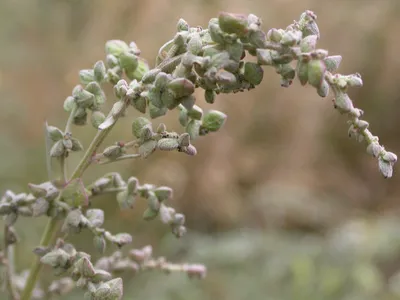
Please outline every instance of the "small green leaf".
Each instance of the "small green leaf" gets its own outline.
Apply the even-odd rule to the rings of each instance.
[[[212,132],[218,131],[223,125],[227,117],[227,115],[219,111],[215,110],[212,110],[208,112],[204,115],[202,126],[203,127],[209,131]]]

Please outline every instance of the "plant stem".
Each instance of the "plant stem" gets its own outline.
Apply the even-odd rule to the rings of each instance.
[[[74,106],[71,112],[70,113],[69,118],[68,118],[64,132],[66,133],[70,133],[71,130],[70,129],[71,126],[76,112],[78,107],[76,106],[78,105],[74,105]]]
[[[36,284],[38,277],[40,271],[42,267],[39,256],[35,256],[34,260],[31,266],[28,278],[20,300],[30,300],[32,292]],[[40,244],[42,246],[48,246],[52,240],[57,230],[58,226],[57,227],[58,220],[51,218],[48,222],[44,231],[42,237]]]
[[[79,163],[70,177],[67,182],[68,183],[75,179],[81,178],[83,173],[92,162],[92,157],[100,145],[113,128],[117,121],[119,117],[115,117],[115,122],[109,127],[103,130],[98,131]],[[31,266],[29,275],[22,295],[21,300],[30,300],[32,292],[37,281],[42,266],[40,262],[40,258],[36,256]],[[58,220],[51,218],[48,222],[42,236],[40,244],[41,247],[46,247],[53,243],[56,237],[55,233],[59,226]],[[73,109],[67,122],[66,131],[68,130],[72,122],[75,109]],[[56,200],[56,201],[62,199],[63,189]],[[124,110],[128,104],[128,100],[126,100]],[[111,113],[110,111],[109,115],[110,117]],[[63,160],[62,163],[66,163]]]
[[[124,160],[132,159],[140,157],[140,154],[126,154],[128,155],[124,155],[112,160],[108,160],[98,163],[102,165],[111,163]]]
[[[5,278],[8,291],[10,296],[12,300],[19,300],[20,298],[17,290],[13,282],[14,268],[14,258],[13,260],[14,251],[13,246],[9,244],[8,235],[9,237],[9,226],[6,225],[4,229],[4,258],[6,262],[6,278]]]

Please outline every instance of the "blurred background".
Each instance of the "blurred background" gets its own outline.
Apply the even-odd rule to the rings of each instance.
[[[134,248],[152,244],[156,254],[178,262],[197,262],[207,264],[208,276],[204,281],[188,280],[184,274],[145,273],[125,278],[125,299],[216,299],[220,300],[259,299],[277,300],[326,299],[366,300],[371,299],[400,299],[400,175],[397,167],[393,179],[385,180],[379,173],[376,160],[366,154],[364,145],[348,138],[346,119],[334,110],[329,99],[321,99],[311,87],[302,88],[297,81],[288,89],[280,88],[278,75],[271,69],[265,69],[264,82],[253,91],[232,95],[220,95],[213,106],[206,104],[200,90],[196,96],[203,109],[214,108],[227,113],[228,119],[223,130],[196,141],[198,156],[188,157],[175,153],[156,153],[145,161],[133,161],[91,168],[84,177],[85,183],[89,183],[101,174],[117,169],[126,177],[137,176],[140,181],[173,187],[176,195],[170,205],[187,216],[188,235],[177,241],[164,225],[140,220],[145,204],[138,204],[135,210],[121,213],[113,197],[99,199],[93,204],[106,210],[106,228],[113,232],[128,232],[134,236]],[[110,39],[134,40],[152,66],[159,47],[174,35],[177,21],[182,17],[192,25],[204,26],[221,11],[253,13],[262,18],[265,31],[273,27],[284,28],[308,8],[316,13],[321,34],[319,46],[344,57],[339,71],[344,74],[358,72],[363,76],[364,88],[349,91],[357,107],[363,109],[373,132],[390,151],[400,153],[400,90],[398,73],[400,69],[400,2],[396,0],[255,0],[249,1],[227,0],[164,0],[144,1],[122,0],[0,0],[0,190],[26,191],[27,182],[39,183],[47,180],[43,126],[44,121],[62,127],[68,117],[62,108],[63,102],[78,82],[78,70],[92,67],[95,60],[104,59],[104,43]],[[21,240],[16,249],[17,267],[19,271],[29,266],[33,256],[30,250],[38,244],[45,219],[26,219],[18,223],[17,229]],[[137,113],[131,110],[130,115],[121,121],[106,144],[131,138],[130,122]],[[83,234],[71,240],[83,251],[94,253],[90,235]],[[82,128],[74,127],[73,132],[87,146],[96,131],[90,126]],[[160,120],[172,128],[179,129],[176,112]],[[82,292],[78,291],[62,299],[82,299]],[[46,272],[43,285],[51,280],[50,272]],[[71,160],[71,169],[80,157],[74,156]]]

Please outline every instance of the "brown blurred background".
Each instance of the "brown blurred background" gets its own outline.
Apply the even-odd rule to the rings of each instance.
[[[397,167],[393,179],[385,180],[379,173],[376,161],[366,154],[365,146],[347,138],[346,118],[335,112],[329,99],[320,99],[311,87],[302,88],[298,82],[286,89],[280,87],[278,74],[266,68],[263,83],[253,91],[232,95],[220,95],[213,106],[206,104],[200,90],[196,97],[203,109],[214,108],[226,112],[229,118],[222,131],[196,141],[197,157],[185,157],[176,153],[156,153],[146,160],[95,167],[88,171],[84,180],[88,183],[102,173],[117,169],[127,176],[136,175],[140,181],[172,186],[176,192],[172,206],[186,214],[189,233],[181,240],[177,240],[158,222],[147,223],[139,218],[144,206],[137,206],[136,211],[120,213],[112,197],[101,199],[95,204],[107,211],[106,227],[113,231],[125,231],[134,235],[134,246],[153,245],[156,252],[176,261],[204,262],[209,268],[208,278],[203,282],[190,281],[183,275],[145,274],[126,278],[126,299],[296,299],[400,299],[400,205],[400,179]],[[47,180],[43,131],[43,121],[62,127],[68,117],[61,106],[78,80],[78,72],[104,57],[104,43],[110,39],[134,40],[152,65],[159,46],[174,36],[176,23],[181,16],[192,25],[205,25],[221,11],[253,13],[262,18],[265,31],[272,27],[284,28],[308,8],[316,13],[321,34],[319,46],[343,57],[340,73],[362,73],[365,87],[349,92],[356,105],[363,110],[373,132],[389,150],[400,153],[400,88],[398,82],[400,67],[400,2],[396,0],[269,0],[237,1],[199,0],[195,1],[71,0],[1,0],[0,8],[0,190],[11,189],[21,193],[29,182],[41,182]],[[44,220],[26,220],[20,222],[18,229],[22,242],[17,248],[18,271],[26,268],[33,257],[29,250],[38,243]],[[120,123],[107,143],[130,138],[130,122],[137,113],[132,113]],[[74,134],[88,145],[96,130],[89,126],[74,129]],[[93,251],[89,234],[72,239],[83,251]],[[173,112],[163,119],[169,127],[178,129],[177,114]],[[67,299],[83,299],[79,291]]]

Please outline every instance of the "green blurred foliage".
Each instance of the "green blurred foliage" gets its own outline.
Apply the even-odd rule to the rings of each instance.
[[[195,142],[199,153],[195,158],[167,153],[157,153],[147,160],[91,168],[83,181],[87,184],[101,173],[119,168],[125,176],[136,175],[141,181],[174,187],[175,195],[172,205],[186,214],[189,232],[183,240],[175,240],[168,230],[157,224],[140,221],[144,205],[140,204],[131,212],[121,214],[112,198],[103,197],[94,204],[106,210],[106,228],[113,232],[124,231],[134,234],[134,247],[152,243],[158,255],[166,255],[170,260],[206,263],[209,269],[206,281],[190,281],[182,274],[142,274],[125,280],[126,299],[333,299],[400,299],[399,204],[400,187],[397,171],[392,180],[384,180],[377,170],[376,162],[364,152],[364,147],[347,138],[345,119],[333,110],[330,102],[319,98],[311,88],[302,88],[297,82],[288,89],[279,87],[279,76],[267,69],[264,82],[256,90],[243,94],[219,96],[213,106],[206,104],[200,92],[197,97],[203,108],[215,108],[228,114],[228,118],[223,131]],[[104,44],[109,39],[135,40],[151,64],[160,46],[174,35],[176,21],[181,17],[191,24],[204,25],[221,10],[256,14],[264,20],[264,29],[287,26],[307,8],[316,12],[321,33],[319,46],[343,57],[340,73],[362,73],[365,86],[350,93],[357,106],[364,110],[372,130],[389,150],[398,153],[400,148],[399,89],[398,81],[400,42],[400,2],[396,0],[348,0],[194,1],[172,0],[161,1],[103,0],[2,0],[0,6],[0,190],[24,191],[28,182],[38,183],[47,180],[44,150],[43,125],[45,119],[51,124],[62,126],[67,117],[62,108],[63,101],[78,81],[78,72],[104,57]],[[44,220],[24,219],[16,227],[22,241],[17,247],[17,270],[28,268],[33,255],[30,251],[39,241]],[[118,124],[118,129],[106,142],[129,139],[131,119],[139,114],[133,113]],[[83,251],[93,251],[91,238],[84,234],[71,239]],[[74,134],[87,145],[96,131],[91,128],[74,128]],[[171,114],[164,119],[169,128],[178,129],[177,115]],[[81,299],[82,292],[78,291],[67,299]],[[52,277],[46,272],[42,283],[49,283]],[[70,170],[80,157],[72,156]]]

